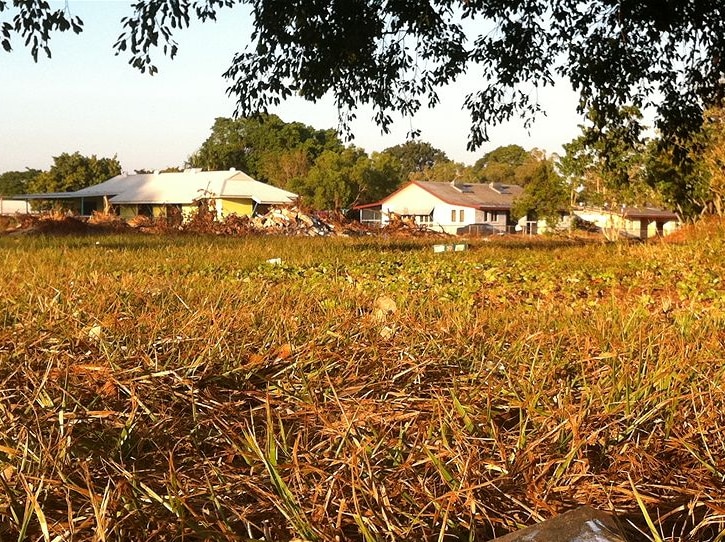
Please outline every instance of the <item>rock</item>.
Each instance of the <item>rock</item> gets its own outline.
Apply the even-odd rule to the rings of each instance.
[[[98,343],[103,342],[104,336],[103,330],[100,325],[96,325],[89,328],[87,332],[88,333],[88,337],[91,341],[98,342]]]
[[[490,542],[626,542],[627,540],[617,520],[611,515],[587,506],[583,506],[550,519],[538,524],[506,535],[495,539]]]
[[[394,300],[386,296],[382,296],[375,299],[373,310],[373,318],[379,322],[384,322],[390,316],[397,312],[397,305]]]

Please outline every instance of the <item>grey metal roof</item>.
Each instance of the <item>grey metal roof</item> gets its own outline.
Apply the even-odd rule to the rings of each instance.
[[[494,183],[487,184],[479,183],[449,183],[422,181],[414,181],[413,184],[417,185],[444,202],[452,205],[484,209],[507,209],[511,207],[513,200],[523,192],[523,188],[517,185]]]
[[[20,200],[34,200],[69,199],[74,199],[78,197],[75,192],[49,192],[47,193],[18,194],[11,196],[4,197],[5,199]]]
[[[247,198],[263,204],[287,204],[299,197],[295,194],[255,180],[244,173],[236,170],[216,171],[203,171],[199,169],[191,169],[181,172],[176,172],[141,174],[121,174],[101,183],[73,192],[16,195],[13,199],[30,200],[72,199],[99,197],[108,197],[112,204],[189,204],[207,197],[232,198]]]
[[[664,220],[670,221],[671,220],[680,220],[677,214],[671,211],[659,208],[649,207],[628,207],[623,210],[622,215],[623,217],[631,219],[641,219]]]

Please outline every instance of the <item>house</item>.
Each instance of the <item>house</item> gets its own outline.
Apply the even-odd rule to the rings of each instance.
[[[249,216],[256,212],[265,212],[272,205],[286,205],[297,199],[295,194],[255,180],[244,173],[233,169],[226,171],[203,171],[199,169],[188,169],[182,172],[150,173],[128,175],[124,173],[106,181],[74,192],[21,195],[15,199],[57,201],[68,204],[82,215],[90,215],[94,211],[113,211],[125,219],[138,215],[164,217],[176,212],[187,215],[196,208],[202,200],[213,201],[219,218],[233,214]]]
[[[22,201],[18,201],[11,199],[7,199],[7,197],[0,196],[0,215],[26,214],[30,213],[30,208],[27,202]]]
[[[516,228],[516,230],[528,235],[532,235],[553,233],[559,231],[565,231],[570,229],[572,225],[572,216],[568,210],[560,210],[554,224],[550,225],[549,220],[526,216],[519,218]]]
[[[502,233],[514,230],[515,222],[511,216],[511,209],[514,199],[521,194],[523,188],[515,185],[495,183],[484,184],[449,182],[412,181],[379,202],[355,207],[360,211],[360,219],[362,223],[386,225],[395,216],[413,219],[419,225],[452,234]]]
[[[652,237],[666,235],[680,228],[681,222],[677,214],[671,211],[650,207],[633,207],[623,206],[619,209],[614,209],[583,207],[574,210],[574,214],[583,220],[590,222],[600,228],[607,238],[612,239],[619,237],[620,235],[645,240]]]

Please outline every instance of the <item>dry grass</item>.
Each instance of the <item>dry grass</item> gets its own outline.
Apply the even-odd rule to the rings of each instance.
[[[606,245],[566,241],[516,243],[478,242],[470,252],[435,254],[424,240],[144,237],[139,236],[0,238],[0,539],[22,540],[418,540],[485,540],[584,503],[620,512],[653,540],[714,540],[723,529],[725,459],[723,237],[721,227],[706,239],[681,237],[678,244]],[[373,310],[382,295],[393,302],[382,316]],[[280,256],[282,266],[264,263]]]

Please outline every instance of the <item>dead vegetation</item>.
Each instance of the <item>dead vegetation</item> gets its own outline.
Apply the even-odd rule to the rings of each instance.
[[[139,215],[125,220],[116,215],[95,212],[88,219],[61,213],[51,213],[39,215],[19,215],[13,218],[7,217],[0,224],[0,233],[54,235],[106,233],[120,232],[132,230],[148,234],[188,233],[195,234],[233,236],[257,235],[346,237],[350,236],[379,235],[390,237],[440,237],[445,235],[420,226],[412,220],[395,217],[382,228],[366,226],[348,218],[338,212],[317,213],[299,206],[274,207],[265,213],[249,217],[232,214],[220,219],[209,208],[209,202],[204,201],[188,220],[182,221],[181,216],[169,217],[151,217]]]
[[[424,242],[363,239],[218,238],[134,236],[83,238],[0,239],[6,257],[0,296],[0,539],[61,540],[484,540],[584,503],[616,511],[640,528],[642,540],[717,540],[725,515],[725,371],[722,366],[725,313],[721,236],[674,245],[556,246],[549,251],[481,244],[464,253],[434,254]],[[281,265],[265,264],[271,256],[281,256]]]

